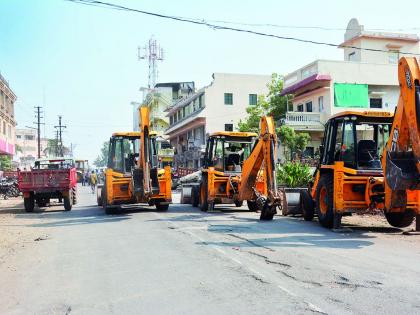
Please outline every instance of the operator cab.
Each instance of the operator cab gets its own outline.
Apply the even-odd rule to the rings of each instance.
[[[241,173],[243,163],[249,156],[252,150],[257,134],[246,132],[218,132],[213,134],[209,137],[207,142],[204,163],[206,168],[209,167],[214,167],[216,171],[231,173]]]
[[[367,111],[363,112],[343,112],[331,118],[326,124],[325,129],[324,138],[321,147],[321,165],[332,165],[336,161],[343,161],[345,167],[361,170],[365,170],[382,171],[381,156],[384,148],[388,140],[393,120],[393,116],[387,112],[380,112]]]
[[[108,168],[111,168],[113,171],[121,173],[131,174],[132,170],[136,167],[139,157],[139,146],[140,132],[129,132],[125,133],[114,133],[110,140],[108,160]],[[157,158],[156,143],[154,134],[151,134],[149,144],[150,150],[146,151],[148,152],[152,168],[157,168]]]

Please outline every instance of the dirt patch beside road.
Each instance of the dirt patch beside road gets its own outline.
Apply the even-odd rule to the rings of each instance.
[[[34,221],[29,217],[25,217],[26,215],[23,204],[23,198],[13,198],[6,200],[0,200],[0,265],[6,262],[9,257],[13,255],[18,251],[33,243],[36,238],[45,238],[46,236],[44,229],[27,226]]]

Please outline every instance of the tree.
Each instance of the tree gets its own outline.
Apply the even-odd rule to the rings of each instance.
[[[259,129],[260,117],[267,114],[269,109],[268,104],[265,100],[265,97],[261,94],[258,98],[257,105],[250,106],[246,109],[248,116],[245,121],[240,120],[238,124],[238,130],[242,132],[252,132],[259,133]]]
[[[288,148],[290,153],[290,158],[293,159],[293,154],[298,151],[303,152],[305,149],[310,139],[311,139],[309,133],[296,133],[293,128],[283,125],[277,129],[277,134],[279,138],[280,142],[284,144],[285,149]],[[286,157],[286,152],[284,152],[284,153]]]
[[[100,151],[100,155],[98,155],[94,162],[93,162],[96,167],[105,167],[107,164],[108,160],[109,142],[110,141],[105,141],[102,146],[101,150]]]
[[[6,155],[0,155],[0,170],[4,171],[8,171],[12,170],[12,158],[10,156]]]
[[[251,105],[246,109],[248,116],[244,121],[240,120],[237,129],[244,132],[247,131],[255,132],[259,133],[259,125],[260,117],[264,115],[269,115],[273,117],[274,121],[278,121],[284,117],[287,110],[287,102],[288,104],[287,96],[281,96],[280,94],[283,89],[283,77],[273,72],[271,82],[267,86],[269,91],[266,96],[260,95],[258,96],[258,100],[256,105]]]

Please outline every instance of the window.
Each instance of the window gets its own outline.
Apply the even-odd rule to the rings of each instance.
[[[3,121],[3,130],[2,131],[5,136],[6,134],[6,122]]]
[[[18,139],[21,139],[21,135],[16,135],[17,140]]]
[[[397,64],[399,59],[399,51],[389,51],[388,54],[388,60],[390,64]]]
[[[173,122],[173,117],[171,114],[170,119],[170,125],[172,125],[174,121]]]
[[[199,100],[198,106],[200,107],[198,108],[203,108],[204,106],[204,104],[203,95],[201,95],[198,100]]]
[[[354,52],[352,52],[348,54],[348,61],[355,61],[356,59],[356,53]]]
[[[303,112],[303,104],[299,104],[298,106],[297,104],[297,111],[299,112]]]
[[[8,125],[8,137],[11,138],[12,134],[11,127],[12,126]]]
[[[370,98],[370,108],[382,108],[382,98]]]
[[[225,124],[225,131],[233,131],[233,124]]]
[[[185,105],[182,109],[182,117],[185,118],[186,116],[186,109]]]
[[[324,101],[323,103],[324,99],[323,96],[319,96],[318,99],[319,110],[321,113],[324,109]]]
[[[257,105],[257,94],[249,94],[249,105]]]
[[[25,135],[24,138],[26,140],[34,140],[34,136],[32,135]]]
[[[233,94],[231,93],[224,93],[224,104],[227,105],[233,105]]]
[[[309,102],[308,102],[304,105],[306,105],[306,112],[312,112],[312,101],[311,101]]]
[[[355,151],[354,136],[354,132],[353,128],[354,124],[353,121],[346,121],[344,125],[343,143],[341,147],[341,160],[344,162],[345,166],[355,167]]]

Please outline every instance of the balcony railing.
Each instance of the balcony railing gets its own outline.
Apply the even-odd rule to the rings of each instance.
[[[285,123],[286,125],[295,126],[308,126],[322,128],[323,124],[321,123],[320,114],[319,112],[287,112],[286,114]]]

